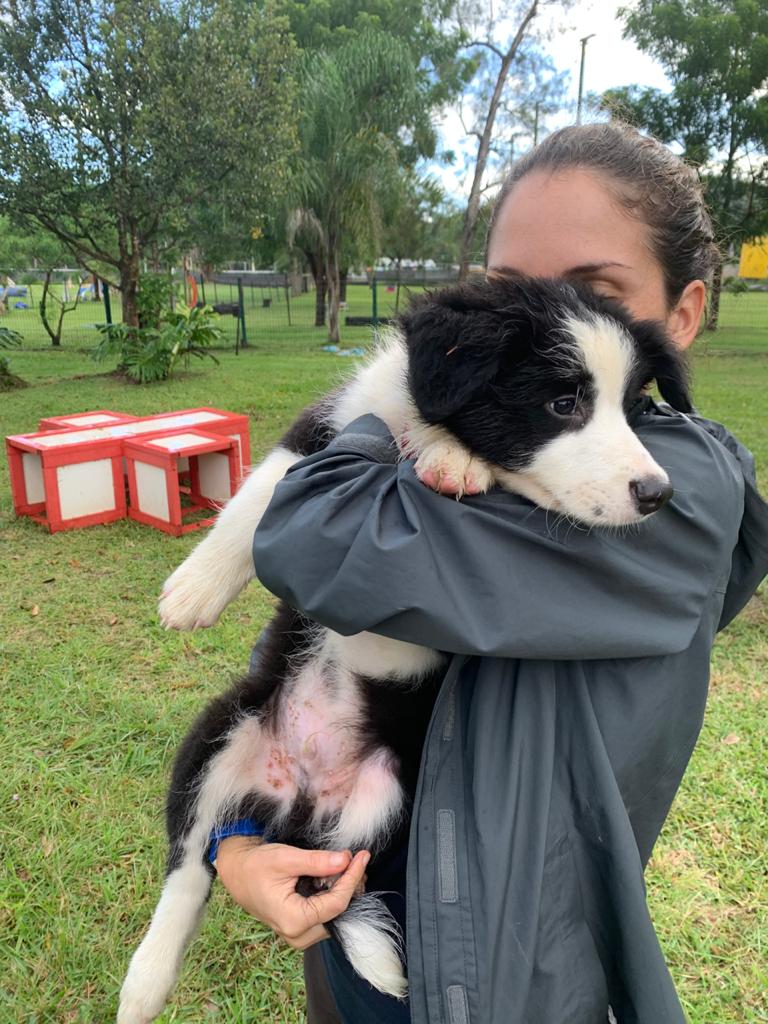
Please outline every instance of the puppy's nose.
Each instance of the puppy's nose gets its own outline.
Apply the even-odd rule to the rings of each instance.
[[[673,494],[673,489],[667,480],[658,476],[648,476],[629,482],[629,488],[639,513],[644,516],[655,512],[665,504]]]

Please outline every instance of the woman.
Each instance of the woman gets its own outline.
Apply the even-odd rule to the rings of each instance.
[[[383,1022],[506,1024],[603,1024],[609,1015],[622,1024],[679,1024],[684,1018],[648,916],[642,874],[695,744],[703,716],[713,635],[742,608],[768,569],[768,511],[755,490],[750,455],[721,427],[659,409],[646,399],[632,425],[675,483],[676,498],[645,527],[628,536],[571,530],[555,537],[544,513],[516,496],[500,493],[449,502],[419,484],[410,465],[380,462],[384,424],[365,416],[324,451],[301,462],[281,482],[253,542],[261,582],[289,603],[344,634],[366,629],[454,653],[427,736],[404,879],[405,850],[391,859],[368,884],[406,894],[410,1006],[385,999],[358,981],[332,943],[320,943],[307,958],[311,1024]],[[636,317],[660,320],[681,350],[696,336],[717,251],[696,175],[658,143],[622,125],[572,127],[556,133],[514,167],[498,198],[488,231],[486,271],[579,279],[623,303]],[[364,876],[367,854],[303,852],[234,835],[218,848],[218,875],[240,904],[302,950],[324,938],[323,922],[341,911]],[[308,902],[293,892],[297,875],[344,873],[332,891]],[[305,562],[322,563],[322,592],[300,573]],[[435,565],[457,585],[434,590]],[[463,548],[472,564],[453,564],[459,531]],[[355,502],[343,500],[354,484]]]

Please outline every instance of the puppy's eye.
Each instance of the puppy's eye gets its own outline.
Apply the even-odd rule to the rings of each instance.
[[[571,417],[576,414],[578,406],[578,398],[574,395],[569,396],[562,396],[547,403],[546,408],[555,415],[561,417]]]

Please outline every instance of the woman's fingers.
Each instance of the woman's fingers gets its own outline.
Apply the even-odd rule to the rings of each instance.
[[[269,850],[274,851],[275,862],[286,876],[297,878],[301,876],[317,877],[321,878],[338,875],[347,868],[352,858],[351,851],[339,851],[305,850],[280,844],[272,844]]]
[[[355,855],[346,871],[337,879],[329,890],[313,895],[310,900],[319,915],[319,922],[326,922],[337,916],[345,910],[362,882],[370,856],[367,851],[360,851]]]
[[[365,870],[371,854],[363,850],[353,858],[350,851],[308,851],[281,844],[254,844],[243,837],[229,837],[220,843],[217,864],[219,876],[236,901],[248,912],[266,924],[295,948],[304,949],[329,936],[323,924],[344,911],[355,893],[364,884]],[[301,876],[336,879],[331,888],[307,897],[296,892],[296,884]]]
[[[286,902],[284,913],[280,915],[283,926],[276,929],[291,946],[298,949],[304,949],[329,935],[323,924],[339,915],[346,909],[362,882],[370,854],[366,851],[361,851],[353,858],[345,872],[337,879],[329,890],[305,897],[294,892]]]

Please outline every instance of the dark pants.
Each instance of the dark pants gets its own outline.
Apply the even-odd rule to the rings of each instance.
[[[306,989],[307,1009],[306,1019],[308,1024],[342,1024],[337,1010],[335,1002],[328,983],[326,971],[321,949],[321,943],[316,943],[304,952],[304,976]]]

